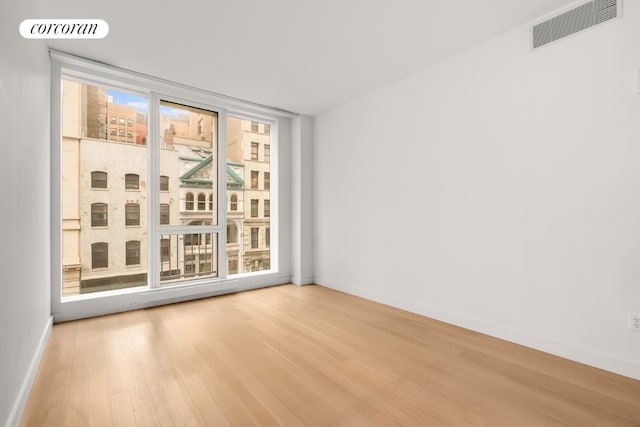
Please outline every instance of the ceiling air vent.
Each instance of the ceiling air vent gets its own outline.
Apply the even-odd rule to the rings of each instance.
[[[574,8],[537,24],[533,25],[532,30],[532,44],[533,50],[578,32],[619,17],[621,13],[621,0],[594,0]]]

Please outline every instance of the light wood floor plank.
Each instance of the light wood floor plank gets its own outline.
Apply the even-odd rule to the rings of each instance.
[[[287,285],[54,325],[21,422],[21,426],[311,426],[640,426],[640,382],[376,303],[317,286]]]

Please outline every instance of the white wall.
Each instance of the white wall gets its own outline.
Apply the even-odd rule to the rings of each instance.
[[[0,247],[0,416],[0,425],[16,424],[29,388],[29,382],[37,367],[37,360],[50,326],[50,291],[49,140],[49,62],[46,47],[42,41],[26,41],[18,34],[18,25],[23,19],[38,17],[31,1],[13,3],[10,7],[3,7],[0,16],[0,121],[2,154],[0,158],[0,193],[2,197],[0,216],[2,243]]]
[[[627,313],[640,313],[640,96],[637,92],[640,63],[640,2],[627,1],[624,17],[533,52],[529,50],[528,26],[522,26],[419,73],[317,116],[314,137],[314,270],[317,283],[390,304],[640,379],[640,334],[627,330]]]
[[[312,200],[313,184],[312,161],[313,157],[313,119],[308,116],[301,116],[292,119],[292,163],[291,167],[292,179],[292,205],[293,209],[291,225],[292,235],[292,283],[300,285],[313,284],[313,204]]]

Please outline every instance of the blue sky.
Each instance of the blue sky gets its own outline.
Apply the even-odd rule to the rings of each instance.
[[[111,90],[106,90],[107,95],[113,97],[113,103],[133,107],[138,111],[145,113],[148,113],[149,100],[147,98]],[[160,114],[163,115],[175,117],[180,114],[185,114],[185,111],[170,107],[160,105]]]
[[[125,105],[136,108],[136,110],[142,112],[147,113],[149,101],[145,98],[129,94],[115,91],[111,90],[107,90],[106,94],[113,97],[113,103],[118,104]]]

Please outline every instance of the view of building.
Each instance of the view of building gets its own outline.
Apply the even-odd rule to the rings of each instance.
[[[243,202],[238,215],[234,209],[233,199],[230,200],[229,212],[236,214],[228,222],[228,236],[239,236],[244,252],[238,255],[238,265],[242,272],[268,270],[270,266],[270,132],[269,125],[252,121],[242,120],[232,117],[227,119],[227,158],[243,168],[237,172],[242,173],[244,183]],[[229,272],[236,269],[235,264],[230,264]],[[235,197],[227,185],[229,197]]]
[[[148,220],[149,180],[147,168],[147,99],[70,81],[63,81],[63,187],[63,296],[145,285],[148,279]],[[160,144],[159,215],[160,225],[217,225],[217,117],[215,113],[163,102],[160,113]],[[227,121],[227,256],[229,274],[270,269],[270,125],[229,117]],[[193,233],[181,234],[161,232],[160,251],[160,274],[162,283],[195,278],[218,276],[217,233]]]

